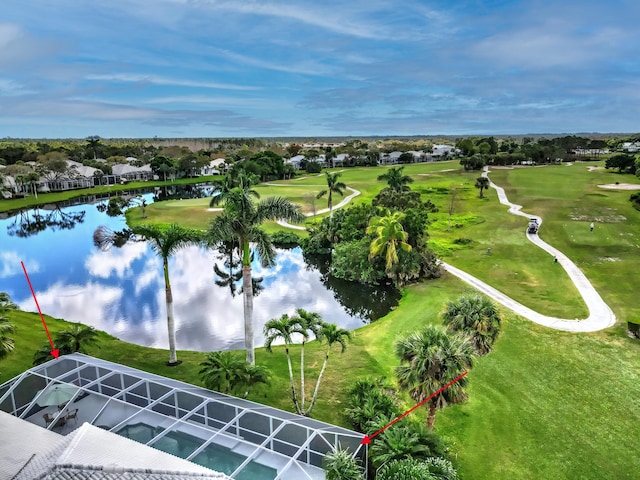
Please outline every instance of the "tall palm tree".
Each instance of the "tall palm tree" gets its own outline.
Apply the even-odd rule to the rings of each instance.
[[[182,227],[177,224],[163,225],[148,224],[140,225],[121,231],[113,231],[107,227],[99,226],[95,231],[93,235],[94,244],[103,250],[107,250],[112,246],[121,247],[130,240],[139,241],[147,241],[152,249],[163,261],[163,267],[165,286],[165,293],[167,313],[167,321],[169,345],[169,360],[167,365],[172,366],[179,364],[176,353],[175,336],[175,325],[173,309],[173,298],[170,280],[168,259],[181,249],[191,245],[204,244],[204,235],[199,231]]]
[[[272,319],[266,322],[264,326],[265,344],[265,348],[267,352],[272,352],[272,345],[274,341],[283,340],[285,347],[285,352],[287,359],[290,381],[292,400],[297,413],[301,413],[301,408],[297,398],[289,347],[293,342],[293,334],[301,334],[303,338],[307,336],[307,332],[300,324],[297,317],[290,317],[285,313],[278,319]]]
[[[452,331],[465,333],[469,336],[477,353],[483,356],[491,351],[500,331],[501,323],[501,316],[495,304],[485,296],[477,294],[460,296],[457,300],[448,302],[442,315],[443,322]]]
[[[475,183],[475,187],[479,189],[479,194],[480,198],[483,198],[483,190],[489,188],[490,183],[488,178],[483,176],[481,176],[477,178]]]
[[[64,344],[68,345],[72,353],[73,352],[77,352],[86,353],[86,346],[98,344],[98,332],[93,327],[77,323],[68,328],[57,333],[55,344],[59,347]]]
[[[404,231],[401,221],[404,217],[404,214],[400,212],[394,212],[392,215],[389,210],[386,210],[386,215],[381,217],[372,217],[366,231],[367,234],[377,234],[376,238],[371,242],[369,258],[371,259],[381,254],[385,254],[385,268],[388,273],[392,268],[399,261],[397,253],[398,248],[407,252],[411,251],[411,246],[407,243],[408,233]]]
[[[4,358],[15,348],[14,340],[7,336],[15,332],[15,327],[4,314],[11,310],[17,310],[18,306],[14,303],[6,292],[0,292],[0,359]]]
[[[412,399],[418,403],[423,401],[444,385],[453,380],[471,367],[474,360],[473,348],[468,337],[459,334],[449,335],[443,327],[430,325],[421,330],[396,343],[395,352],[403,364],[395,368],[398,382],[400,388],[408,391]],[[465,400],[467,396],[464,389],[468,381],[466,375],[445,390],[429,400],[426,404],[428,411],[426,423],[429,429],[433,430],[436,411],[450,403],[457,403]]]
[[[155,254],[162,258],[165,287],[165,293],[167,313],[167,321],[169,345],[169,360],[168,365],[173,366],[179,363],[177,359],[175,339],[175,324],[173,308],[173,298],[170,280],[168,259],[181,249],[191,245],[196,245],[202,243],[203,237],[201,233],[195,230],[182,227],[177,224],[173,224],[166,226],[149,224],[135,226],[131,229],[132,233],[146,240]]]
[[[302,338],[300,362],[301,386],[301,397],[300,402],[301,410],[304,410],[305,404],[305,386],[304,353],[305,344],[308,339],[310,334],[317,336],[320,329],[323,323],[321,315],[315,312],[308,312],[301,308],[296,309],[298,325],[307,333]]]
[[[388,187],[392,190],[399,191],[403,191],[410,190],[409,184],[414,182],[413,178],[407,175],[403,175],[402,171],[404,167],[391,167],[386,173],[378,176],[377,179],[387,181]]]
[[[346,184],[342,182],[338,181],[338,179],[341,175],[341,173],[333,173],[326,172],[327,189],[323,190],[318,193],[317,198],[319,199],[328,194],[328,206],[330,214],[330,219],[332,218],[333,200],[332,201],[333,192],[342,196],[344,193],[344,189],[346,189]]]
[[[336,325],[323,322],[317,333],[317,339],[322,342],[326,342],[326,346],[324,362],[317,380],[312,399],[308,409],[304,411],[304,416],[310,416],[312,410],[315,404],[319,390],[320,384],[328,362],[331,350],[333,345],[338,344],[341,346],[341,353],[345,352],[347,344],[347,341],[351,340],[351,332]]]
[[[253,243],[259,255],[261,263],[265,268],[271,266],[275,263],[276,252],[270,237],[260,226],[264,221],[282,219],[292,222],[300,222],[305,218],[298,207],[282,197],[271,197],[255,203],[251,200],[250,186],[234,187],[226,196],[223,212],[213,220],[207,234],[209,245],[216,245],[223,242],[236,240],[242,256],[245,341],[247,363],[255,364],[254,350],[253,295],[251,257],[251,244]]]

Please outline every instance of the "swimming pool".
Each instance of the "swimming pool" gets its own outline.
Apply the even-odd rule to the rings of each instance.
[[[228,448],[212,442],[190,461],[205,467],[230,475],[245,461],[247,457],[235,452]],[[151,446],[157,449],[185,459],[203,444],[203,439],[178,431],[170,431],[155,442]],[[125,426],[115,433],[142,443],[147,444],[163,430],[144,423],[138,423]],[[251,461],[233,478],[237,480],[273,480],[277,475],[277,470],[255,462]]]

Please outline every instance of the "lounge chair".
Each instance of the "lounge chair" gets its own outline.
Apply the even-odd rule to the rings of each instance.
[[[46,425],[44,426],[48,427],[54,420],[54,417],[50,416],[48,413],[44,413],[43,415],[44,421],[45,419]]]
[[[77,408],[68,412],[65,418],[67,421],[71,419],[75,419],[74,420],[77,425],[77,420],[78,410]]]

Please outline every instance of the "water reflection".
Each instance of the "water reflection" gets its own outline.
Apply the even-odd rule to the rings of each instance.
[[[59,230],[63,229],[70,230],[74,228],[76,224],[84,222],[85,211],[67,212],[63,211],[57,203],[39,208],[21,210],[13,217],[13,221],[8,224],[6,228],[8,235],[24,238],[36,235],[48,229],[53,230]]]
[[[167,348],[166,315],[161,261],[145,243],[132,242],[104,253],[93,246],[92,235],[97,226],[103,224],[115,231],[126,227],[122,217],[111,218],[93,208],[68,207],[59,209],[65,216],[84,212],[83,221],[76,223],[73,229],[44,230],[38,235],[22,237],[5,233],[13,219],[0,220],[0,290],[7,291],[24,310],[35,311],[35,306],[19,262],[25,262],[43,311],[55,317],[85,323],[106,331],[124,340],[143,345]],[[326,321],[334,322],[346,328],[355,328],[387,312],[398,300],[399,294],[389,291],[342,283],[328,276],[326,264],[318,260],[306,264],[300,249],[278,251],[277,266],[267,269],[262,268],[257,260],[253,262],[254,277],[261,277],[263,291],[254,301],[256,345],[262,345],[262,326],[268,320],[286,313],[293,314],[297,307],[320,313]],[[190,246],[180,251],[169,261],[174,298],[177,344],[178,348],[204,351],[243,348],[243,295],[230,295],[230,285],[218,286],[215,280],[221,281],[214,271],[216,261],[223,272],[235,272],[234,260],[229,266],[224,264],[225,254]]]

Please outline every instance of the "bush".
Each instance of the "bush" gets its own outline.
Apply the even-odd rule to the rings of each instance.
[[[448,460],[441,458],[430,458],[422,460],[411,458],[392,461],[381,467],[377,476],[377,480],[458,480],[458,475],[454,467]]]
[[[453,242],[454,244],[465,245],[471,244],[473,241],[472,239],[466,238],[456,238]],[[458,226],[456,225],[455,225],[456,227]]]
[[[326,480],[365,480],[363,468],[359,464],[358,459],[352,457],[352,455],[348,450],[339,448],[338,450],[328,453],[323,460],[323,467],[326,473]]]
[[[377,480],[435,480],[438,478],[431,474],[427,465],[422,461],[411,458],[399,460],[394,460],[382,466],[378,472]]]
[[[628,327],[629,331],[634,337],[639,338],[640,338],[640,324],[635,323],[631,322],[628,322]]]
[[[296,246],[300,245],[301,238],[293,232],[284,231],[280,231],[274,233],[270,235],[272,241],[275,246],[279,248],[292,248]]]

